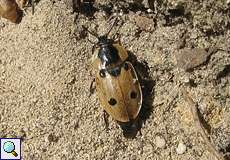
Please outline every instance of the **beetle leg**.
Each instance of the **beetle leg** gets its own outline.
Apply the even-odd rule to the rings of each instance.
[[[94,78],[91,83],[90,86],[90,91],[89,98],[95,91],[96,87],[92,85],[95,83],[95,78]]]
[[[143,75],[140,71],[136,69],[136,71],[140,84],[142,91],[143,97],[151,95],[153,95],[155,83],[155,81],[148,76]]]
[[[93,55],[96,48],[97,44],[94,44],[93,48],[92,46],[92,55]]]
[[[121,45],[121,35],[118,33],[117,33],[111,38],[115,39],[115,43],[119,43],[117,44]]]
[[[108,133],[109,127],[108,129],[109,125],[108,119],[109,115],[104,109],[103,111],[103,115],[105,124],[105,128]]]
[[[141,129],[139,131],[141,137],[142,135],[142,134]]]

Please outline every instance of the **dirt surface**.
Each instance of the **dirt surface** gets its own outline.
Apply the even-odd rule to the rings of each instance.
[[[201,115],[209,128],[211,140],[217,149],[225,154],[230,153],[230,75],[230,16],[230,6],[229,1],[214,0],[204,1],[155,1],[136,3],[124,1],[118,3],[113,1],[96,1],[91,11],[87,10],[91,7],[89,3],[81,5],[79,10],[77,5],[73,13],[71,1],[57,0],[42,0],[36,3],[34,16],[31,12],[31,7],[27,8],[21,23],[15,25],[4,19],[0,19],[0,137],[23,137],[23,156],[25,160],[36,159],[131,159],[142,159],[165,160],[169,159],[198,160],[206,160],[215,159],[214,155],[209,152],[201,136],[195,133],[194,125],[188,104],[181,93],[182,86],[187,88],[193,99],[198,105]],[[116,122],[109,118],[109,131],[106,133],[102,109],[100,105],[96,93],[89,97],[89,87],[93,77],[90,67],[91,50],[93,45],[87,39],[97,41],[94,37],[85,33],[80,26],[84,25],[100,34],[107,31],[113,20],[108,18],[115,13],[121,15],[119,23],[114,27],[112,34],[118,30],[122,44],[137,57],[138,61],[146,64],[149,68],[149,75],[154,83],[152,98],[150,109],[146,111],[149,115],[143,124],[141,130],[134,139],[127,139],[123,136],[122,131]],[[188,72],[178,68],[175,56],[180,49],[187,48],[203,48],[207,50],[213,47],[217,49],[210,56],[208,60],[201,65]],[[178,152],[178,145],[187,147],[184,152]],[[143,22],[143,27],[136,19]]]

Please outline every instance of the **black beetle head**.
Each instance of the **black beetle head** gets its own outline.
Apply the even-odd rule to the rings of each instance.
[[[98,56],[103,64],[105,64],[106,67],[111,65],[112,64],[116,64],[120,59],[120,57],[117,49],[111,44],[110,43],[109,41],[106,41],[100,44],[100,48],[98,54]]]
[[[98,42],[99,46],[103,46],[112,45],[113,44],[113,40],[112,39],[108,39],[107,35],[103,35],[98,37]]]
[[[105,64],[106,67],[112,64],[116,64],[120,59],[120,57],[118,51],[113,45],[113,41],[112,39],[108,39],[106,34],[102,36],[101,36],[97,39],[99,40],[98,44],[100,48],[98,53],[98,57],[99,57],[103,64]]]

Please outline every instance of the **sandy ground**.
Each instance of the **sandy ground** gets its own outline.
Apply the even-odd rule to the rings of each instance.
[[[92,44],[87,41],[88,37],[95,41],[94,37],[82,34],[81,25],[85,25],[101,34],[105,32],[110,24],[101,10],[95,11],[93,19],[81,14],[73,13],[69,3],[57,0],[41,0],[36,6],[34,15],[31,14],[31,8],[27,8],[21,23],[17,25],[11,23],[4,19],[0,19],[0,137],[23,137],[23,156],[25,160],[36,159],[52,160],[65,159],[142,159],[165,160],[169,159],[198,160],[205,160],[216,159],[209,151],[200,134],[196,134],[189,107],[181,94],[179,84],[186,85],[194,100],[198,105],[202,116],[211,129],[210,133],[212,141],[217,149],[224,153],[230,152],[230,84],[229,68],[230,60],[230,22],[229,18],[230,8],[224,1],[185,2],[185,11],[177,15],[179,11],[172,1],[162,4],[155,2],[154,12],[160,12],[157,16],[153,13],[127,8],[127,5],[121,4],[126,10],[122,17],[124,23],[119,29],[122,44],[130,51],[136,55],[140,62],[146,61],[149,68],[149,75],[155,83],[153,90],[151,110],[150,114],[143,125],[141,130],[142,136],[139,132],[134,139],[127,139],[123,136],[122,131],[115,121],[109,118],[109,131],[106,132],[103,117],[103,113],[96,94],[89,97],[89,86],[93,77],[90,68],[90,61]],[[175,55],[180,48],[209,48],[214,46],[218,48],[204,65],[196,68],[191,72],[186,72],[176,66]],[[145,31],[133,21],[134,14],[140,14],[154,20],[152,31]],[[182,155],[176,152],[179,143],[186,145],[186,150]],[[161,147],[157,141],[159,137],[167,143]],[[101,6],[109,6],[107,1],[101,1]],[[186,31],[186,36],[182,44],[181,38]]]

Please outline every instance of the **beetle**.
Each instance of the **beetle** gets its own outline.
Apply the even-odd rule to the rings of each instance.
[[[113,39],[107,38],[111,30],[116,23],[116,19],[113,25],[105,35],[99,36],[95,33],[90,31],[85,27],[83,26],[87,31],[98,39],[98,42],[93,46],[92,51],[92,65],[96,73],[95,78],[93,82],[96,82],[96,88],[97,94],[99,98],[100,103],[104,110],[104,114],[108,114],[120,124],[124,134],[130,134],[137,131],[139,126],[137,122],[139,118],[138,116],[142,105],[142,92],[141,87],[136,71],[133,66],[129,59],[129,55],[126,49],[122,46],[120,42],[116,41]],[[92,93],[92,89],[92,84],[91,82],[90,89]]]

